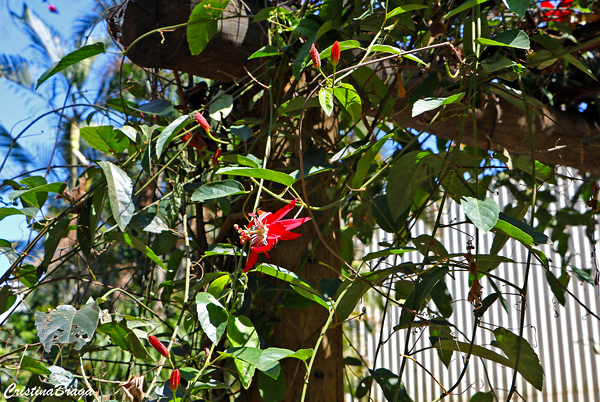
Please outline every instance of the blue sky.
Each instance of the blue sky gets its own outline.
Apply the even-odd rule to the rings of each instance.
[[[93,0],[37,0],[24,2],[15,0],[5,0],[0,3],[0,54],[13,55],[20,55],[29,58],[35,54],[30,47],[27,36],[14,22],[10,15],[11,11],[21,16],[24,3],[43,20],[52,26],[63,35],[68,38],[71,34],[72,28],[76,19],[90,10],[93,4]],[[0,78],[0,114],[0,124],[14,136],[22,130],[37,116],[48,110],[48,106],[37,97],[22,90],[17,90],[16,86]],[[45,159],[43,153],[48,151],[54,143],[55,123],[50,120],[43,121],[33,126],[22,138],[21,143],[31,154],[35,158]],[[27,240],[29,236],[27,225],[23,218],[16,216],[11,216],[0,221],[0,237],[10,241]],[[0,276],[4,273],[9,265],[5,256],[0,255]],[[58,12],[54,13],[49,10],[50,5],[54,6]],[[4,154],[0,154],[0,161],[4,158]],[[2,177],[6,178],[3,171]],[[7,201],[5,196],[2,201]]]

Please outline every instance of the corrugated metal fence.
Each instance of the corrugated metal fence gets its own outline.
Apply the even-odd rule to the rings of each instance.
[[[600,402],[600,322],[589,314],[567,294],[565,306],[560,305],[549,288],[544,267],[536,263],[531,269],[529,281],[524,335],[539,357],[544,370],[543,392],[538,391],[521,377],[517,376],[517,392],[527,401],[577,402],[582,401]],[[366,299],[357,309],[366,308],[366,313],[361,320],[353,320],[347,323],[352,344],[372,368],[384,367],[399,374],[407,334],[407,330],[394,331],[393,327],[399,323],[401,308],[392,305],[385,314]],[[454,352],[448,369],[441,363],[435,350],[429,349],[411,356],[424,367],[409,359],[402,379],[410,396],[415,402],[436,400],[443,392],[432,376],[448,389],[456,381],[464,365],[463,360],[466,354]],[[443,400],[467,402],[474,393],[488,391],[491,382],[500,400],[504,400],[512,382],[513,371],[498,364],[473,357],[466,373],[457,389]],[[477,331],[475,344],[489,347],[490,342],[495,339],[491,331],[500,326],[518,333],[521,312],[520,297],[512,287],[504,286],[500,288],[508,303],[508,315],[498,301],[489,309]],[[447,274],[446,283],[455,303],[451,322],[470,336],[474,325],[473,307],[467,300],[468,290],[468,272],[456,272],[452,281]],[[528,250],[516,241],[510,241],[500,253],[516,262],[501,264],[493,273],[518,285],[523,285]],[[572,266],[593,269],[591,244],[585,234],[585,227],[567,227],[571,234],[570,251],[573,255]],[[476,236],[472,225],[462,225],[458,228],[466,233],[450,228],[439,229],[437,236],[450,253],[465,253],[469,236]],[[587,283],[581,283],[573,274],[567,289],[596,314],[600,314],[600,301],[597,290]],[[558,208],[566,207],[566,201],[574,195],[575,187],[571,181],[562,180],[550,189],[558,200]],[[416,328],[411,331],[408,351],[414,351],[431,346],[428,328]],[[463,222],[466,217],[458,204],[449,202],[441,223]],[[480,233],[478,240],[479,254],[489,253],[494,235]],[[365,249],[365,253],[377,250],[379,241],[392,240],[390,234],[378,230],[371,247]],[[502,209],[513,201],[507,191],[492,196]],[[423,234],[431,234],[431,228],[419,221],[411,232],[413,237]],[[387,262],[391,264],[408,261],[420,261],[417,254],[408,253]],[[560,264],[560,257],[547,245],[543,249],[554,264]],[[373,401],[385,401],[378,387],[372,394]],[[483,280],[483,297],[495,291]],[[587,208],[581,201],[576,207],[583,212]],[[468,342],[462,335],[455,333],[455,339]],[[550,268],[556,276],[560,276],[560,268]],[[516,394],[512,400],[522,400]],[[381,341],[379,352],[374,356]],[[422,368],[430,370],[431,376]],[[349,395],[347,401],[354,400]]]

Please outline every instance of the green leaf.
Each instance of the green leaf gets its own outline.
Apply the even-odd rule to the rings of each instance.
[[[108,323],[103,324],[98,327],[98,332],[103,333],[109,336],[113,344],[130,353],[135,357],[146,361],[153,360],[148,351],[134,330],[130,328],[122,321],[120,322],[113,321]]]
[[[355,279],[346,279],[339,287],[335,299],[342,297],[337,304],[336,311],[337,317],[339,322],[343,322],[348,318],[355,308],[357,304],[362,298],[365,292],[381,282],[391,275],[398,272],[398,268],[394,267],[375,271],[360,275]],[[346,292],[342,295],[345,289]]]
[[[170,116],[174,110],[173,105],[170,101],[163,99],[156,99],[136,107],[132,107],[132,109],[143,113],[148,114],[160,116]]]
[[[441,106],[453,103],[458,103],[465,95],[466,94],[463,92],[444,98],[427,98],[418,100],[413,104],[412,113],[412,118],[426,112],[433,110]]]
[[[319,98],[319,102],[323,110],[327,116],[331,116],[334,107],[333,102],[333,89],[326,87],[320,89],[318,97]]]
[[[431,153],[428,151],[412,151],[401,156],[398,160],[394,162],[390,170],[386,192],[387,201],[394,219],[398,218],[403,212],[409,209],[418,190],[426,180],[427,176],[427,166],[422,161]]]
[[[431,292],[441,279],[442,281],[448,272],[448,267],[444,266],[430,270],[421,275],[413,290],[404,303],[399,323],[394,329],[405,328],[414,320],[415,316],[409,311],[421,311],[424,307],[425,302],[429,297]]]
[[[248,57],[248,59],[252,59],[256,58],[274,56],[279,55],[280,52],[278,48],[272,45],[266,45],[252,54],[252,55]]]
[[[218,343],[225,332],[229,316],[228,312],[217,299],[209,293],[202,292],[197,294],[196,299],[198,318],[205,334],[214,343]]]
[[[359,161],[357,165],[355,174],[352,179],[351,186],[356,189],[360,188],[364,179],[366,176],[372,163],[380,150],[389,138],[390,139],[395,134],[391,133],[383,137],[368,148],[366,152],[362,156]]]
[[[133,187],[132,182],[127,173],[117,166],[110,162],[106,161],[99,161],[98,164],[102,169],[106,178],[109,200],[112,214],[121,231],[125,230],[135,211],[135,207],[132,199]]]
[[[253,130],[250,127],[242,125],[240,126],[231,126],[230,129],[231,133],[235,135],[237,137],[244,141],[248,140],[253,134]]]
[[[296,97],[284,103],[277,109],[277,113],[286,116],[292,117],[300,114],[305,103],[307,97]],[[319,100],[314,97],[310,98],[306,104],[306,109],[319,106]]]
[[[210,117],[214,120],[219,121],[226,118],[230,114],[233,109],[233,96],[229,94],[222,90],[220,90],[213,98],[209,106],[209,113]]]
[[[90,341],[97,327],[100,312],[97,302],[84,305],[79,311],[70,305],[61,305],[48,313],[44,313],[39,311],[35,312],[35,324],[39,338],[46,352],[51,352],[52,346],[62,344],[68,344],[76,341],[75,349],[79,350],[88,342]]]
[[[150,259],[162,268],[166,270],[165,266],[161,259],[155,254],[153,250],[149,247],[140,239],[125,232],[119,232],[114,231],[106,233],[105,238],[108,241],[117,241],[121,243],[126,244],[132,247],[141,252]]]
[[[430,66],[429,65],[417,57],[412,54],[408,54],[405,50],[403,50],[397,47],[389,46],[391,45],[376,44],[371,47],[371,52],[376,52],[389,53],[401,55],[405,58],[416,62],[427,67]]]
[[[374,380],[379,384],[387,401],[392,402],[412,402],[412,400],[409,396],[405,388],[403,383],[401,383],[399,377],[388,369],[382,368],[375,370],[368,369]]]
[[[37,208],[41,208],[47,200],[49,192],[60,194],[67,188],[66,184],[61,182],[45,184],[28,188],[19,189],[13,192],[9,195],[9,200],[12,201],[20,197],[24,204],[31,205]]]
[[[497,353],[478,345],[472,345],[471,353],[476,356],[492,361],[513,369],[516,365],[515,352],[516,341],[518,337],[502,328],[499,328],[493,332],[498,340],[499,336],[502,340],[493,341],[492,345],[501,348],[505,353],[509,352],[509,359]],[[540,391],[543,380],[543,370],[531,346],[523,339],[520,361],[518,372],[529,382]],[[445,350],[459,351],[466,354],[471,348],[471,343],[469,343],[454,340],[443,340],[438,343],[437,347]]]
[[[500,229],[502,232],[528,246],[540,244],[545,244],[550,242],[550,240],[545,234],[536,231],[530,226],[521,220],[516,219],[502,212],[500,212],[498,221],[495,226],[496,229]]]
[[[509,359],[513,366],[516,364],[517,350],[520,341],[520,351],[518,372],[531,384],[537,389],[541,391],[543,386],[543,369],[535,352],[531,346],[525,339],[514,334],[504,328],[498,328],[493,331],[497,341],[492,341],[491,345],[501,349]]]
[[[319,304],[329,310],[329,303],[324,298],[320,291],[314,287],[305,280],[294,273],[283,268],[269,264],[261,264],[254,269],[257,271],[289,283],[294,290],[301,295]]]
[[[283,372],[275,379],[274,379],[261,371],[260,370],[257,377],[259,393],[263,401],[276,402],[282,401],[285,396],[286,388],[286,382],[285,377]]]
[[[248,167],[257,168],[259,168],[259,164],[257,162],[250,158],[241,155],[235,154],[227,154],[229,155],[225,155],[221,156],[220,160],[223,162],[229,163],[233,163]]]
[[[185,115],[178,118],[174,121],[170,123],[167,127],[163,129],[161,133],[157,139],[156,148],[156,156],[160,158],[163,151],[188,123],[191,119],[189,115]]]
[[[191,202],[203,202],[233,195],[246,193],[246,192],[242,184],[235,180],[227,180],[208,183],[195,190],[191,197]]]
[[[218,29],[218,21],[230,0],[203,0],[200,4],[196,5],[192,12],[188,21],[187,32],[187,37],[190,51],[193,56],[200,54],[206,47],[208,43],[216,33]]]
[[[52,373],[48,368],[46,364],[31,357],[27,355],[24,355],[20,363],[20,369],[30,372],[34,374],[44,375],[48,375]]]
[[[53,258],[59,243],[61,239],[67,236],[69,232],[69,227],[70,219],[67,217],[65,217],[56,222],[52,228],[48,231],[48,235],[45,241],[44,246],[45,251],[43,260],[41,264],[42,267],[48,267],[51,262]]]
[[[89,259],[91,256],[91,252],[97,231],[97,227],[100,215],[102,211],[102,206],[105,200],[106,190],[104,186],[100,186],[94,190],[92,196],[85,200],[81,207],[81,211],[78,217],[77,226],[77,240],[81,250],[85,257]]]
[[[213,280],[208,287],[207,292],[214,296],[217,300],[220,298],[223,291],[228,284],[231,283],[231,277],[227,274],[219,277]]]
[[[38,80],[36,86],[35,90],[50,77],[71,66],[85,59],[104,53],[105,49],[104,43],[99,42],[91,45],[84,46],[68,54],[52,66],[45,72],[42,75]]]
[[[254,326],[248,317],[242,316],[237,317],[230,314],[227,324],[227,337],[232,347],[241,347],[248,346],[258,348],[260,345],[259,337]]]
[[[84,127],[80,129],[80,134],[82,138],[86,140],[91,147],[105,153],[117,156],[120,156],[127,147],[129,141],[125,135],[121,131],[113,129],[113,126],[97,126],[93,127]]]
[[[492,198],[486,198],[485,200],[481,200],[471,197],[463,197],[461,200],[461,206],[467,216],[473,223],[476,227],[485,232],[487,232],[493,228],[496,224],[498,222],[500,210],[498,205]]]
[[[134,127],[126,125],[116,129],[120,131],[128,138],[133,142],[136,142],[137,138],[137,131]]]
[[[523,17],[525,13],[531,4],[533,0],[506,0],[506,4],[507,4],[509,9],[514,12],[519,16],[519,19]]]
[[[490,391],[491,392],[478,392],[473,395],[469,401],[470,402],[494,402],[495,400],[494,394]]]
[[[240,167],[228,167],[224,168],[220,168],[216,173],[217,174],[234,175],[238,176],[251,177],[273,181],[287,186],[291,186],[294,182],[294,178],[289,175],[282,172],[275,171],[267,169],[258,168]]]
[[[426,5],[414,4],[408,4],[395,8],[386,14],[388,19],[400,14],[408,12],[427,8],[427,6]]]
[[[451,327],[438,322],[429,326],[430,337],[430,341],[435,348],[437,342],[444,340],[453,340]],[[444,366],[448,368],[451,361],[453,352],[451,350],[447,350],[436,348],[437,353]]]
[[[341,85],[334,88],[334,93],[335,97],[341,105],[343,107],[349,112],[352,117],[353,121],[357,124],[361,121],[362,111],[361,99],[354,87],[351,84],[343,83]]]
[[[490,39],[484,38],[478,38],[474,41],[482,45],[489,46],[499,46],[515,48],[522,49],[530,49],[530,43],[529,38],[526,33],[518,29],[513,29],[502,32],[496,35]]]
[[[396,247],[384,249],[369,253],[362,258],[363,261],[367,261],[392,255],[399,255],[403,254],[407,252],[416,251],[417,249],[413,247]]]
[[[12,307],[16,300],[16,297],[10,285],[5,285],[0,288],[0,314],[4,314],[6,312]]]
[[[442,19],[447,19],[450,17],[462,12],[475,6],[483,3],[488,0],[471,0],[465,3],[464,3],[455,9],[445,15]]]
[[[556,278],[556,277],[549,269],[546,273],[546,277],[551,290],[555,296],[557,300],[561,305],[565,306],[566,301],[565,296],[566,288],[570,280],[570,276],[566,270],[562,271],[560,278]]]
[[[358,41],[354,40],[347,40],[339,42],[340,51],[342,52],[346,50],[355,49],[360,49],[360,44]],[[326,59],[330,59],[331,57],[331,52],[333,44],[332,45],[323,50],[320,54],[320,57],[322,61]]]
[[[24,286],[31,287],[38,283],[39,278],[37,273],[37,269],[34,265],[28,264],[23,264],[16,269],[15,276]]]

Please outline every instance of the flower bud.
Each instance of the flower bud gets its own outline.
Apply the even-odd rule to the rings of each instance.
[[[331,55],[331,63],[336,67],[339,62],[340,55],[341,53],[340,46],[338,41],[335,41],[333,45],[332,44]]]
[[[213,167],[217,167],[219,164],[219,159],[221,156],[221,149],[217,149],[214,154],[212,159]]]
[[[148,336],[149,343],[159,352],[159,353],[165,357],[169,357],[169,352],[166,346],[158,340],[158,338],[152,335]]]
[[[309,52],[311,56],[315,68],[320,69],[321,65],[320,55],[314,44],[315,43],[313,43]]]
[[[201,113],[197,112],[195,112],[194,115],[194,119],[208,132],[210,132],[210,125],[208,122]]]
[[[178,369],[175,369],[171,374],[169,382],[170,388],[173,393],[176,391],[180,383],[181,377],[180,373]]]

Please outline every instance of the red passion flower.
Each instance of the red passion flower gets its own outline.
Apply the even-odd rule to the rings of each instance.
[[[275,246],[279,240],[292,240],[301,236],[301,234],[290,232],[290,230],[295,228],[311,219],[308,217],[282,220],[282,218],[294,208],[297,200],[296,199],[274,213],[261,211],[260,210],[255,214],[249,214],[254,217],[244,229],[240,229],[238,225],[233,226],[239,231],[241,243],[250,242],[251,252],[243,272],[247,272],[256,262],[259,253],[263,253],[270,258],[267,252]]]

